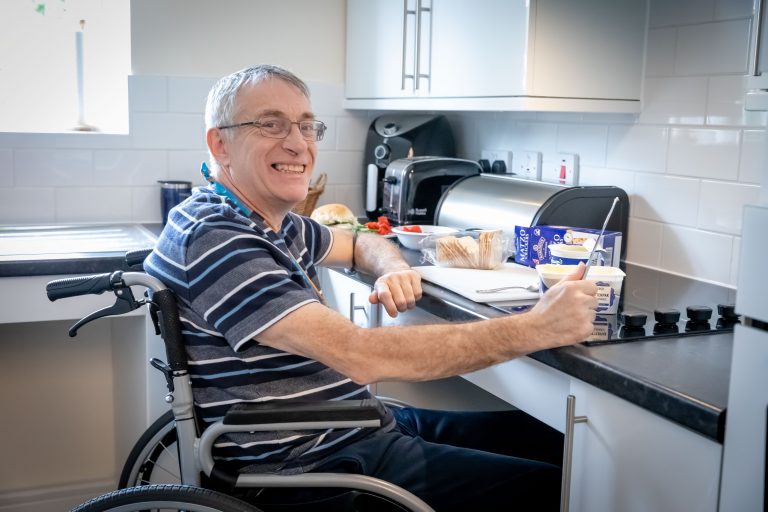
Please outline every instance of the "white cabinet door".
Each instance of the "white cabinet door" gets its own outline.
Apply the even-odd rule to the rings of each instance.
[[[587,422],[575,424],[570,500],[570,511],[599,512],[634,512],[663,511],[668,512],[713,511],[717,510],[718,488],[722,447],[717,443],[579,380],[572,378],[570,391],[576,398],[576,416],[587,416]]]
[[[411,78],[405,79],[404,74],[413,75],[415,60],[415,11],[417,0],[348,0],[347,5],[346,80],[346,98],[385,98],[413,96],[414,84]]]
[[[371,305],[368,299],[371,291],[371,287],[343,274],[343,271],[336,271],[320,267],[318,271],[322,290],[328,306],[348,318],[360,327],[378,326],[379,321],[380,306]]]
[[[429,93],[434,97],[457,97],[521,95],[525,92],[525,73],[528,32],[529,3],[521,0],[434,0],[432,10],[432,35],[429,47],[431,54]]]

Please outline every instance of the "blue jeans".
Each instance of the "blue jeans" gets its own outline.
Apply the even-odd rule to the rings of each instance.
[[[392,410],[398,423],[395,430],[358,441],[341,449],[312,471],[319,472],[341,472],[368,475],[393,483],[408,490],[426,502],[438,512],[497,511],[559,511],[563,435],[521,411],[475,412],[455,412],[406,408]],[[325,495],[328,490],[315,490],[300,494],[302,501]],[[270,495],[280,501],[279,490],[269,490],[262,498]],[[391,510],[374,505],[371,510]],[[292,490],[292,501],[299,496]]]

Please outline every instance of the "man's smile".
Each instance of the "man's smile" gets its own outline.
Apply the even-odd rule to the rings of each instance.
[[[280,172],[286,173],[299,174],[303,174],[305,171],[305,165],[295,164],[284,164],[278,163],[276,164],[272,164],[273,168]]]

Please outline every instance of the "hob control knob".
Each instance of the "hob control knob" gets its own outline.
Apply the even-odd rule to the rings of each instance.
[[[391,148],[386,144],[379,144],[374,150],[374,155],[376,159],[382,160],[388,158],[391,152]]]
[[[622,316],[622,320],[624,325],[628,327],[643,327],[647,320],[647,316],[645,313],[635,312],[624,312]]]
[[[676,324],[680,319],[680,311],[673,309],[655,309],[654,312],[654,317],[656,322],[663,325],[667,325]]]
[[[398,180],[397,177],[393,176],[388,176],[383,179],[383,180],[385,183],[392,184],[397,184]]]
[[[383,131],[386,136],[392,136],[398,131],[399,127],[396,123],[390,122],[383,127]]]
[[[694,322],[708,322],[712,316],[713,309],[707,306],[688,306],[686,309],[688,319]]]
[[[740,317],[735,312],[735,304],[718,304],[717,307],[719,316],[725,319],[731,319],[736,320]]]

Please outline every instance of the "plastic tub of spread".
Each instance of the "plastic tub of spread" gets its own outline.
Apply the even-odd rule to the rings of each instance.
[[[587,280],[595,282],[598,287],[597,297],[598,303],[597,312],[604,314],[617,314],[618,306],[621,295],[623,281],[625,274],[622,270],[616,267],[600,266],[593,266],[589,269]],[[548,289],[574,270],[576,265],[545,264],[536,266],[540,281],[540,294],[545,293]]]

